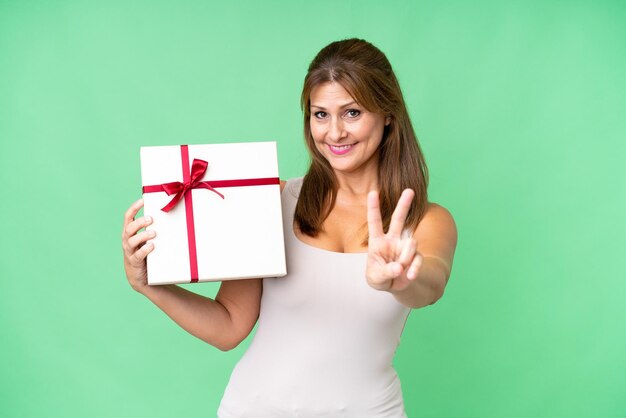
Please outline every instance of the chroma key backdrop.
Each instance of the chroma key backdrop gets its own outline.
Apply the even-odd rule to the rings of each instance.
[[[123,212],[141,196],[139,146],[266,141],[277,141],[280,178],[303,176],[309,160],[303,140],[299,95],[309,61],[328,42],[349,37],[365,38],[386,53],[395,69],[431,173],[429,199],[448,208],[458,224],[459,242],[453,272],[444,296],[437,304],[411,312],[395,360],[409,417],[626,417],[626,276],[623,260],[626,231],[626,4],[622,1],[442,1],[425,0],[355,1],[86,1],[0,0],[0,326],[0,417],[213,417],[233,367],[251,341],[224,353],[187,334],[127,284],[122,265],[121,234]],[[203,283],[184,286],[213,297],[219,284]]]

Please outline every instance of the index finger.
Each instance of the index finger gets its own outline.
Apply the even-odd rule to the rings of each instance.
[[[367,199],[367,212],[368,232],[370,238],[376,238],[381,236],[384,234],[383,227],[383,223],[381,218],[378,191],[369,191]]]
[[[393,236],[400,237],[404,228],[405,221],[411,206],[412,201],[414,196],[414,191],[411,189],[405,189],[402,193],[399,200],[397,205],[391,217],[391,219],[388,233]]]
[[[124,219],[124,227],[128,224],[133,221],[138,212],[143,206],[143,199],[139,199],[131,205],[129,209],[125,212]]]

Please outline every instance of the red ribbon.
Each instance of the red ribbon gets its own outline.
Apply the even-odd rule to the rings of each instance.
[[[173,182],[157,185],[143,186],[143,193],[164,192],[169,196],[175,194],[168,204],[161,209],[165,212],[169,212],[174,207],[184,198],[185,200],[186,220],[189,251],[191,282],[198,282],[197,252],[196,248],[195,231],[193,215],[193,206],[191,190],[202,188],[207,189],[215,193],[224,199],[223,195],[214,189],[216,187],[233,187],[267,185],[273,185],[280,184],[279,178],[275,177],[266,178],[246,179],[206,181],[200,181],[206,172],[208,166],[208,162],[198,159],[194,159],[191,168],[189,166],[189,154],[187,145],[181,145],[181,151],[183,182]]]
[[[160,185],[143,187],[143,192],[155,192],[162,191],[166,192],[168,196],[175,194],[175,195],[168,204],[161,209],[163,212],[168,212],[177,205],[180,200],[192,189],[203,188],[207,189],[215,193],[224,199],[224,196],[213,188],[209,182],[204,182],[200,181],[206,172],[208,166],[208,162],[198,159],[194,159],[191,169],[190,175],[188,175],[189,179],[182,182],[173,182]],[[188,155],[187,157],[187,165],[188,163]]]

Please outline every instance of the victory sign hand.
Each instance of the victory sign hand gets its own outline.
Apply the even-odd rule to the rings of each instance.
[[[383,230],[383,224],[380,212],[379,196],[377,191],[373,191],[368,194],[367,209],[367,217],[369,234],[366,273],[367,282],[373,289],[388,291],[392,293],[403,290],[417,277],[422,260],[422,256],[417,252],[417,242],[412,236],[403,237],[404,224],[415,193],[410,189],[405,189],[402,194],[392,215],[388,232],[385,234]]]

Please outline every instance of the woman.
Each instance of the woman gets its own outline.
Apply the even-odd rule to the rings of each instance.
[[[137,232],[151,223],[149,218],[134,218],[142,205],[141,199],[126,212],[123,236],[126,274],[132,288],[146,296],[184,329],[223,351],[234,348],[250,333],[258,318],[259,324],[252,343],[234,370],[218,411],[219,417],[291,417],[296,416],[405,417],[400,383],[391,363],[410,310],[432,304],[441,297],[450,274],[457,236],[454,220],[445,208],[427,201],[427,170],[410,121],[398,82],[385,55],[374,46],[357,38],[332,43],[321,50],[308,68],[301,99],[304,112],[305,138],[313,161],[305,177],[281,183],[288,276],[282,278],[224,281],[214,301],[176,286],[147,286],[145,258],[153,248],[147,241],[156,235],[151,231]]]

